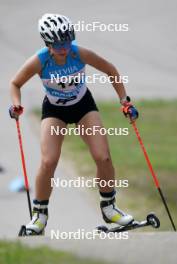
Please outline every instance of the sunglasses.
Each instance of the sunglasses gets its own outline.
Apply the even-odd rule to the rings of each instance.
[[[53,49],[59,50],[63,48],[66,49],[70,49],[71,45],[71,41],[67,41],[65,42],[55,42],[52,44],[51,45]]]

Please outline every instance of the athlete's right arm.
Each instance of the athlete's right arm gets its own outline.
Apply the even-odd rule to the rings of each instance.
[[[28,59],[15,75],[10,82],[10,90],[12,101],[13,106],[21,106],[21,95],[20,88],[32,77],[36,74],[40,74],[41,70],[41,64],[37,56],[38,55],[34,55]]]

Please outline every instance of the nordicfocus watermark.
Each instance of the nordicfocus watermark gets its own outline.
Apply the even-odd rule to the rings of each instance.
[[[98,134],[102,135],[117,136],[128,136],[129,134],[129,129],[127,128],[116,128],[118,127],[111,128],[113,127],[107,128],[96,125],[93,125],[95,126],[85,128],[85,126],[83,125],[79,125],[76,127],[69,127],[67,128],[58,126],[51,125],[51,127],[50,132],[51,136],[56,135],[64,135],[62,136],[71,135],[82,136],[86,135],[91,136],[93,135],[94,136]]]
[[[63,24],[59,27],[61,27],[62,31],[70,30],[74,28],[75,31],[77,32],[81,32],[85,31],[90,32],[99,32],[97,31],[104,32],[106,31],[111,32],[125,32],[129,31],[129,24],[125,23],[106,23],[108,24],[98,21],[93,21],[89,23],[86,22],[82,20],[83,21],[79,21],[76,23],[72,23],[67,26],[65,25],[67,24]],[[55,26],[54,24],[53,27]]]
[[[52,229],[50,232],[50,236],[51,240],[56,239],[66,240],[70,240],[74,239],[75,240],[83,240],[87,239],[90,240],[94,240],[98,238],[103,240],[106,239],[112,239],[110,240],[117,239],[128,239],[129,237],[128,232],[115,233],[111,232],[107,233],[103,232],[98,232],[96,229],[91,231],[87,231],[84,229],[79,229],[76,231],[64,232],[66,231],[54,230]]]
[[[51,178],[51,185],[52,189],[54,187],[60,188],[58,187],[65,188],[96,188],[98,184],[102,188],[106,187],[115,188],[128,188],[129,186],[129,184],[128,179],[113,180],[109,180],[107,181],[103,179],[97,178],[92,178],[78,177],[74,179],[65,179],[55,178]]]
[[[68,74],[74,70],[74,65],[73,68],[71,66],[70,72],[68,69],[68,72],[50,72],[50,79],[51,83],[56,83],[64,88],[63,85],[67,84],[72,85],[78,85],[83,83],[92,84],[99,83],[104,84],[108,83],[110,84],[117,83],[121,83],[126,84],[130,81],[129,80],[127,75],[119,76],[111,76],[103,75],[99,73],[95,73],[91,75],[85,75],[85,73],[83,72],[81,72],[76,75],[69,75],[65,76],[64,74]]]

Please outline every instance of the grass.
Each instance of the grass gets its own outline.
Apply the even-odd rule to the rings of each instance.
[[[3,264],[67,264],[100,264],[104,262],[94,261],[87,259],[80,258],[68,253],[60,251],[53,250],[43,246],[44,247],[39,247],[34,249],[23,245],[19,242],[12,242],[0,241],[0,263]]]
[[[170,225],[163,206],[156,190],[154,184],[138,142],[132,127],[120,112],[116,102],[98,103],[103,123],[106,128],[112,127],[123,128],[128,127],[129,132],[129,136],[108,136],[109,143],[112,157],[118,179],[129,179],[129,188],[125,189],[121,188],[119,194],[119,203],[120,207],[127,209],[137,217],[141,219],[142,215],[146,214],[150,211],[156,211],[161,220],[163,230],[170,230]],[[177,149],[176,145],[177,129],[177,117],[176,113],[177,107],[177,100],[166,101],[158,100],[144,100],[135,102],[140,113],[140,117],[137,124],[144,143],[155,171],[158,176],[161,187],[164,192],[174,216],[177,220],[176,192],[177,184]],[[72,135],[65,138],[63,155],[73,160],[77,171],[80,176],[94,176],[96,170],[95,165],[89,154],[87,146],[83,143],[79,136]],[[39,110],[35,111],[39,113]]]

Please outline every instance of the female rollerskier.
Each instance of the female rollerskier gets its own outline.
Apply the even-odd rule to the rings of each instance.
[[[54,177],[55,170],[60,157],[61,149],[64,137],[62,134],[58,135],[51,135],[51,126],[66,128],[68,124],[74,123],[81,126],[85,129],[95,126],[103,127],[99,112],[91,93],[86,85],[85,79],[72,79],[73,76],[80,76],[84,74],[86,64],[90,65],[116,80],[120,77],[118,72],[114,65],[90,50],[80,47],[72,43],[75,39],[75,35],[73,26],[68,18],[62,15],[54,14],[45,14],[39,21],[38,28],[46,47],[39,50],[36,54],[29,58],[11,81],[11,89],[12,105],[10,108],[10,114],[12,118],[18,118],[23,111],[21,104],[21,87],[32,77],[36,74],[38,74],[43,84],[46,94],[42,104],[41,133],[41,162],[36,176],[35,187],[35,198],[33,201],[33,215],[32,219],[26,226],[27,235],[42,234],[47,224],[48,216],[48,204],[52,189],[51,184],[51,178]],[[87,145],[97,167],[97,178],[108,182],[115,179],[114,171],[106,135],[101,135],[101,132],[94,135],[80,135]],[[104,188],[98,185],[100,196],[100,204],[101,210],[104,220],[108,223],[116,223],[124,226],[132,222],[133,217],[119,209],[115,203],[115,197],[116,193],[114,188],[107,185]],[[113,85],[120,101],[124,114],[132,120],[138,118],[138,113],[134,106],[131,104],[130,99],[127,95],[123,84],[113,81]],[[68,78],[68,82],[57,81],[57,78],[51,78],[52,75],[58,76],[61,81],[64,76]]]

